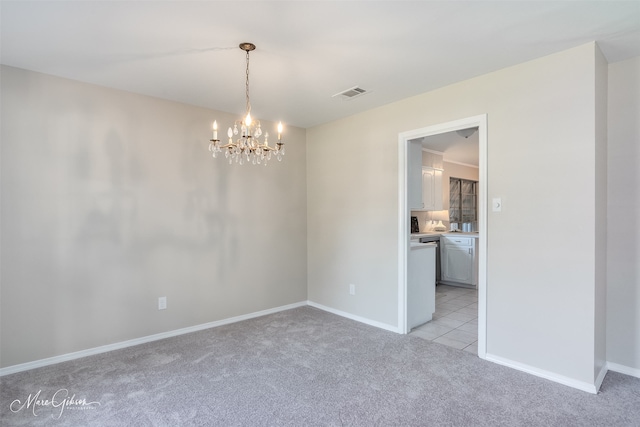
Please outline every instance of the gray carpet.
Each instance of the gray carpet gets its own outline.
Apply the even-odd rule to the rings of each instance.
[[[384,331],[309,307],[304,307],[251,320],[7,376],[0,378],[0,425],[5,426],[39,425],[124,426],[281,426],[608,426],[640,426],[640,379],[614,373],[607,374],[599,394],[593,395],[482,360],[471,354],[418,338]],[[58,389],[67,389],[75,398],[65,407],[38,406],[33,414],[33,406],[12,412],[9,405],[18,398],[22,403],[40,390],[39,400],[50,399]],[[83,405],[82,399],[100,404]]]

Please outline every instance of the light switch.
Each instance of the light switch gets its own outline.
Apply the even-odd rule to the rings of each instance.
[[[493,198],[492,201],[492,211],[495,212],[501,212],[502,208],[502,202],[501,198]]]

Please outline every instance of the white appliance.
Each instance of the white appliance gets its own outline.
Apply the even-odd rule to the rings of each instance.
[[[436,244],[436,262],[435,260],[436,268],[436,276],[435,282],[437,286],[441,280],[441,258],[440,239],[440,235],[431,235],[429,236],[423,236],[418,240],[422,243],[432,243]]]
[[[430,321],[435,310],[435,287],[436,265],[436,251],[437,245],[434,243],[427,243],[411,242],[408,266],[407,295],[407,321],[409,330],[415,327]]]

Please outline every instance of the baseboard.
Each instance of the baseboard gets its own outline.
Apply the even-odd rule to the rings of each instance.
[[[316,303],[312,301],[307,301],[308,305],[333,314],[366,324],[372,326],[382,329],[397,333],[399,333],[398,327],[359,316]]]
[[[591,384],[586,382],[580,381],[551,372],[537,368],[494,355],[486,353],[486,360],[524,372],[536,376],[577,389],[593,394],[597,394],[598,390],[595,384]],[[606,374],[606,369],[604,369],[604,373]]]
[[[606,363],[605,363],[600,370],[595,380],[594,388],[595,386],[596,393],[599,391],[603,381],[608,371],[608,368]]]
[[[607,362],[606,366],[608,370],[620,373],[638,378],[640,378],[640,369],[630,367],[611,362]]]
[[[307,305],[307,301],[302,301],[295,303],[286,305],[247,314],[179,329],[156,334],[134,339],[70,353],[16,365],[9,366],[0,369],[0,376],[2,376],[68,361],[78,359],[84,357],[103,353],[176,336],[234,323],[283,311]]]

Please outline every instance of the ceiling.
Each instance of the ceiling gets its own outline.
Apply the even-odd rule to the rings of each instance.
[[[308,128],[496,70],[596,40],[610,63],[640,55],[640,1],[333,1],[136,1],[0,1],[2,64],[185,103],[240,114],[244,112],[245,53],[238,48],[240,42],[253,42],[258,48],[250,55],[252,116],[266,120],[282,120],[285,124]],[[331,96],[357,85],[369,93],[347,101]]]
[[[479,136],[476,128],[471,128],[474,132],[466,137],[459,134],[458,131],[453,131],[419,138],[410,141],[420,142],[423,148],[434,152],[443,153],[443,161],[454,162],[474,166],[479,166]]]

